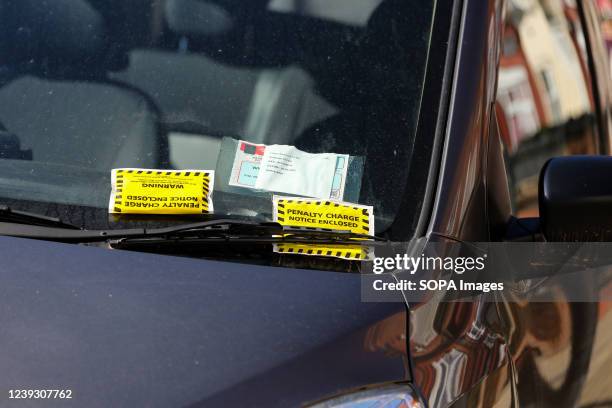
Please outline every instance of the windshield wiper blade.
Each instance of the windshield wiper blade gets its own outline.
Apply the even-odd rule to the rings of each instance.
[[[121,238],[108,241],[112,247],[118,249],[131,249],[155,246],[174,247],[215,244],[277,244],[284,243],[318,245],[347,245],[376,246],[388,241],[373,237],[363,238],[364,237],[353,238],[332,232],[324,232],[323,235],[316,236],[308,231],[307,234],[281,234],[265,236],[237,235],[219,235],[219,234],[199,236],[147,236],[136,238]]]
[[[0,222],[0,235],[65,242],[98,242],[109,241],[113,247],[124,248],[131,246],[170,243],[174,245],[182,245],[196,242],[203,243],[224,242],[261,243],[292,242],[326,244],[358,244],[368,242],[387,241],[382,238],[342,231],[324,231],[287,228],[277,223],[230,219],[219,219],[215,220],[151,229],[140,228],[134,229],[102,230],[75,230],[52,228],[43,226],[27,225]]]
[[[177,228],[150,230],[143,236],[137,237],[125,237],[109,241],[111,246],[118,249],[132,249],[155,246],[174,247],[215,244],[261,244],[292,243],[316,245],[365,245],[370,246],[379,244],[388,240],[382,238],[345,231],[314,230],[284,227],[277,223],[262,223],[245,221],[222,220],[216,225],[209,225],[204,228],[197,224]]]
[[[81,230],[78,226],[64,222],[58,218],[50,217],[39,214],[15,210],[8,206],[0,203],[0,222],[4,222],[29,225],[30,226],[36,226],[47,227],[62,228],[76,230]]]
[[[168,236],[172,234],[191,234],[196,233],[203,234],[216,232],[234,226],[249,229],[257,229],[263,233],[281,229],[281,225],[240,220],[223,219],[184,224],[161,228],[145,229],[147,228],[122,229],[94,230],[57,228],[52,225],[37,225],[2,221],[0,217],[0,235],[63,242],[85,243],[90,242],[102,242],[114,239],[129,238],[137,238],[157,236]]]

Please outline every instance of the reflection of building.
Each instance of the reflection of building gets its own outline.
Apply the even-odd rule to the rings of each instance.
[[[563,9],[560,2],[541,0],[515,0],[510,3],[509,18],[504,36],[504,51],[501,62],[498,93],[500,105],[504,115],[510,138],[508,147],[511,152],[522,139],[535,135],[539,127],[548,127],[561,124],[571,117],[577,118],[590,110],[589,92],[586,88],[584,78],[586,67],[581,66],[578,56],[582,52],[580,44],[584,39],[572,37],[576,32],[569,26],[570,22],[569,18],[578,18],[577,14],[569,12],[573,8]]]
[[[539,171],[546,160],[551,157],[569,154],[586,154],[595,152],[593,101],[587,57],[586,42],[575,0],[509,0],[498,81],[497,110],[500,131],[508,154],[508,167],[512,190],[512,197],[518,214],[537,216],[537,182]]]
[[[538,130],[544,117],[544,113],[534,78],[525,55],[522,50],[518,33],[512,24],[506,24],[503,42],[503,50],[499,71],[497,97],[499,110],[498,117],[503,135],[506,139],[504,141],[509,151],[513,153],[521,140],[534,135]]]
[[[508,355],[505,340],[490,326],[488,318],[494,310],[494,304],[478,297],[468,302],[444,302],[444,291],[438,291],[432,300],[411,307],[410,344],[414,365],[414,375],[421,392],[426,396],[431,406],[446,406],[488,374],[504,368]],[[473,405],[487,407],[491,404],[483,403]],[[493,384],[496,380],[494,375],[490,378]],[[483,394],[478,398],[486,398]]]
[[[612,70],[612,0],[598,0],[597,2],[601,15],[601,29],[610,57],[610,66]],[[612,77],[612,71],[611,74]]]

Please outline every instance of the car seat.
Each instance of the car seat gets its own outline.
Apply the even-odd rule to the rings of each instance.
[[[107,78],[109,41],[103,16],[85,0],[56,0],[45,2],[34,0],[6,0],[0,10],[0,51],[8,57],[3,64],[0,86],[0,121],[10,132],[18,137],[23,149],[32,149],[33,160],[96,169],[104,171],[119,167],[164,167],[168,165],[167,143],[159,121],[158,110],[145,94],[135,89],[113,82]]]
[[[250,62],[245,54],[243,37],[234,33],[236,25],[243,24],[241,18],[256,19],[264,1],[246,2],[191,0],[165,0],[160,14],[171,38],[180,45],[173,49],[142,48],[131,51],[127,70],[113,74],[114,78],[133,85],[147,92],[161,108],[168,129],[189,130],[190,125],[194,133],[205,133],[218,139],[212,144],[219,143],[221,136],[244,137],[254,142],[291,144],[302,131],[311,125],[337,112],[334,106],[317,95],[313,77],[298,65],[281,63],[268,53],[264,61]],[[275,44],[262,44],[271,49]]]

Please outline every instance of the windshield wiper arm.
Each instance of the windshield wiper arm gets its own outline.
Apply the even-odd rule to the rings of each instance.
[[[251,229],[257,229],[262,232],[268,232],[273,228],[282,228],[279,224],[262,223],[249,221],[225,219],[206,221],[160,228],[148,229],[144,228],[99,230],[67,229],[61,227],[53,221],[48,225],[13,222],[13,219],[4,219],[0,218],[0,235],[63,242],[72,242],[76,243],[109,241],[113,239],[124,239],[161,236],[168,236],[174,234],[183,234],[196,233],[203,234],[216,232],[234,226]]]
[[[76,230],[81,229],[77,226],[64,222],[58,218],[50,217],[39,214],[15,210],[4,204],[0,204],[0,222],[6,222],[34,226],[49,227],[62,228]]]
[[[385,239],[371,236],[340,231],[324,231],[287,228],[277,223],[230,219],[221,219],[188,224],[184,224],[162,228],[148,229],[141,228],[135,229],[101,230],[75,230],[52,228],[44,226],[28,225],[0,222],[0,235],[65,242],[99,242],[108,241],[115,247],[125,248],[131,246],[170,243],[177,245],[197,242],[201,243],[210,242],[227,242],[260,243],[293,242],[325,244],[358,244],[377,241],[386,241]]]
[[[228,228],[224,230],[199,230],[183,231],[173,234],[161,235],[147,234],[141,237],[132,237],[109,240],[111,246],[118,249],[133,249],[158,246],[175,247],[215,244],[269,244],[288,243],[318,245],[363,245],[372,246],[388,241],[382,238],[341,231],[316,231],[284,228],[278,224],[270,224],[248,229],[240,228]]]

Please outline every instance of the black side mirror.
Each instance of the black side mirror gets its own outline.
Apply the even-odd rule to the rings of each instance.
[[[550,159],[542,169],[539,182],[539,194],[540,228],[547,241],[556,242],[579,242],[612,241],[612,157],[600,156],[570,156]]]

